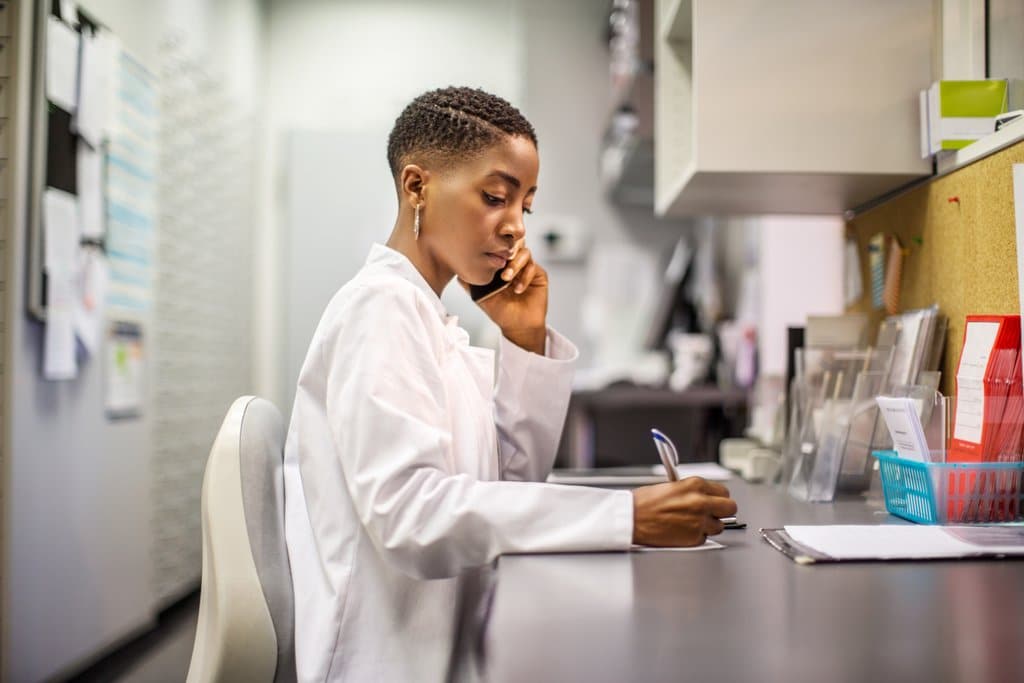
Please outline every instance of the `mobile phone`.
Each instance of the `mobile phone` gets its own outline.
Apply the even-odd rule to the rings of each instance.
[[[479,303],[489,298],[503,290],[511,284],[511,281],[504,281],[501,276],[505,269],[505,266],[498,271],[490,282],[484,285],[469,285],[469,293],[472,300]]]

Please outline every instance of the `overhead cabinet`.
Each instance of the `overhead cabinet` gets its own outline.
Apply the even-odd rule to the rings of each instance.
[[[742,214],[838,214],[932,172],[930,162],[921,159],[918,93],[931,82],[932,0],[843,0],[835,3],[816,0],[658,0],[656,15],[655,94],[655,210],[660,215]]]

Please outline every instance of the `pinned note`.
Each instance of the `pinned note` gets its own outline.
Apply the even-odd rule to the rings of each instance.
[[[101,251],[94,247],[83,248],[82,263],[79,276],[79,283],[74,310],[74,324],[75,334],[87,354],[95,355],[102,341],[105,306],[109,280],[109,273],[107,263]]]
[[[75,352],[74,312],[76,293],[76,276],[79,236],[75,198],[66,192],[48,187],[43,195],[44,266],[47,277],[46,301],[47,313],[44,343],[43,375],[47,380],[65,380],[74,378],[78,373]]]
[[[114,64],[113,59],[117,48],[111,35],[105,31],[92,32],[88,31],[81,36],[81,58],[77,106],[71,127],[94,149],[98,149],[101,143],[107,136],[109,128]]]
[[[68,112],[74,112],[77,100],[78,61],[79,55],[79,34],[59,18],[50,16],[47,23],[46,56],[46,90],[48,100]]]

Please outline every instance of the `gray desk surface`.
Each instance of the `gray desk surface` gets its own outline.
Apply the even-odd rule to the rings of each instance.
[[[900,523],[885,514],[880,501],[867,503],[860,497],[828,505],[799,504],[771,488],[734,481],[728,483],[749,528],[717,536],[727,549],[687,553],[660,552],[502,557],[498,563],[497,583],[484,640],[486,681],[569,681],[1024,681],[1024,561],[985,561],[870,563],[799,566],[761,540],[757,529],[795,523]]]

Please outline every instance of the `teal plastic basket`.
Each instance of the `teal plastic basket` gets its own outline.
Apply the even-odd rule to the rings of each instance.
[[[1024,517],[1024,462],[1002,463],[995,462],[973,463],[922,463],[898,457],[895,451],[878,451],[873,454],[879,461],[886,508],[890,513],[911,521],[923,524],[988,524],[1021,521]]]

